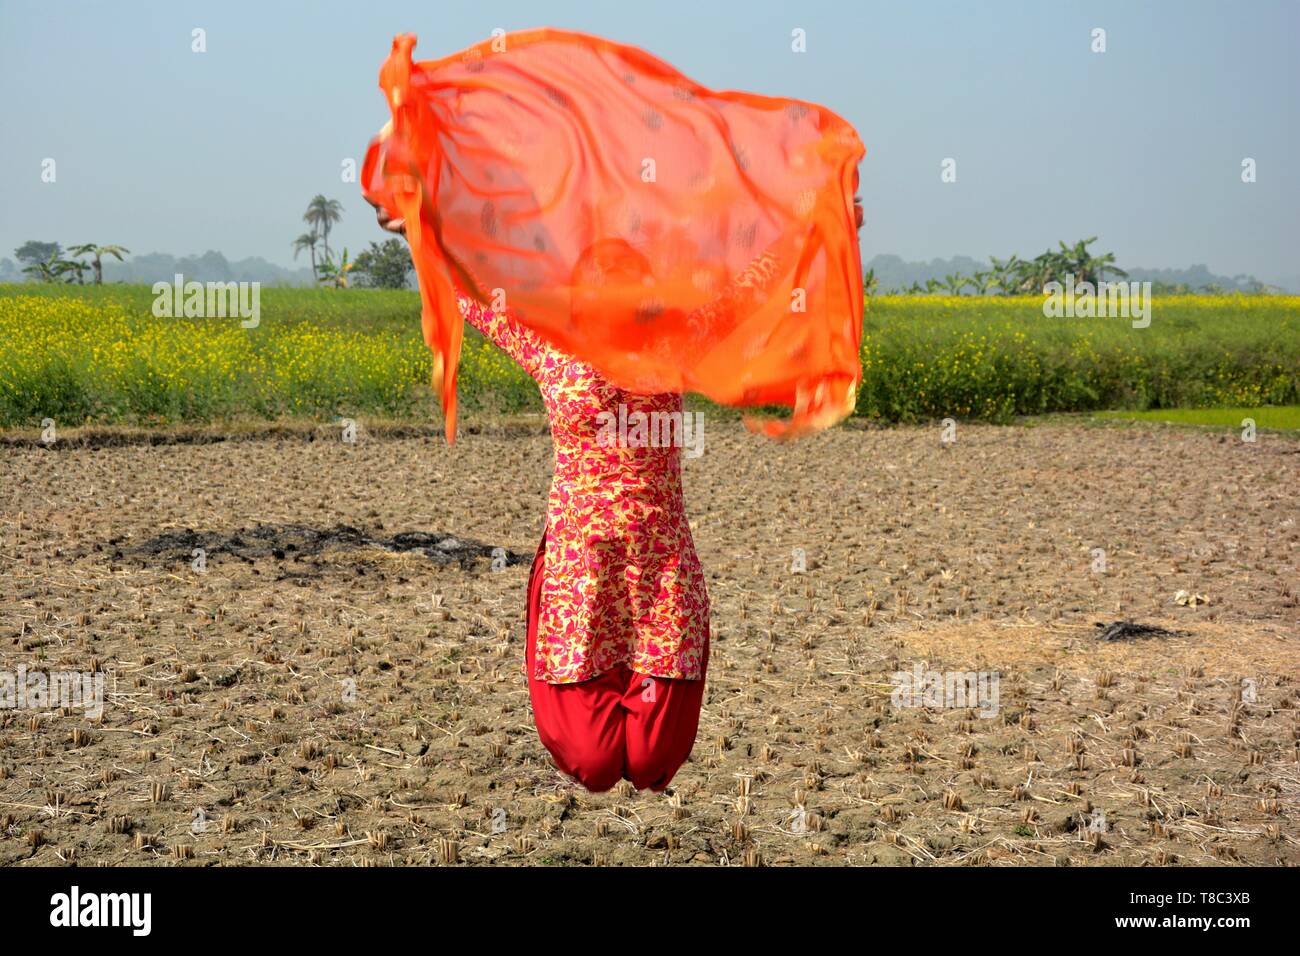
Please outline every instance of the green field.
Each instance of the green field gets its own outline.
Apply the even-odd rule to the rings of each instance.
[[[22,285],[0,285],[0,427],[32,427],[49,417],[62,424],[163,424],[251,419],[369,417],[429,421],[437,414],[429,387],[431,359],[421,339],[417,293],[373,290],[262,289],[259,327],[243,329],[237,319],[155,318],[151,311],[154,295],[148,286]],[[1238,425],[1240,409],[1300,404],[1300,296],[1228,295],[1157,297],[1148,328],[1134,329],[1126,318],[1045,319],[1037,297],[874,296],[866,309],[862,355],[864,375],[856,413],[890,423],[950,417],[999,421],[1042,413],[1223,407],[1222,423]],[[542,406],[534,385],[509,359],[468,328],[458,390],[464,407],[505,411],[536,410]],[[1280,427],[1256,415],[1259,428]]]

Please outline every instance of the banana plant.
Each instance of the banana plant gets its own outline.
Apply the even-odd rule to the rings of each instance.
[[[24,274],[39,282],[52,283],[58,283],[65,271],[65,263],[59,251],[51,252],[48,257],[42,260],[36,260],[22,270]]]
[[[92,257],[90,266],[94,273],[94,284],[102,286],[103,280],[102,257],[109,254],[122,262],[124,255],[130,254],[128,249],[117,245],[105,245],[101,246],[93,243],[87,243],[75,246],[68,250],[71,255],[78,256],[88,255]]]
[[[345,246],[342,252],[341,260],[337,265],[332,258],[327,258],[320,263],[318,281],[328,287],[344,289],[348,288],[348,277],[355,264],[349,260],[349,253]]]
[[[57,275],[68,277],[64,280],[68,283],[84,284],[84,277],[86,272],[91,267],[86,263],[75,260],[65,260],[57,264],[55,271]]]
[[[962,295],[965,288],[969,280],[960,273],[947,275],[942,282],[942,288],[952,295]]]
[[[978,295],[983,296],[990,294],[991,290],[996,286],[996,278],[993,273],[984,271],[976,271],[971,278],[971,283],[972,287]]]

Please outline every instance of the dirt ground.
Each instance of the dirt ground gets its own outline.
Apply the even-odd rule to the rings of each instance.
[[[443,439],[363,427],[353,444],[329,428],[166,444],[11,440],[0,447],[0,672],[94,671],[106,681],[103,715],[42,706],[0,710],[0,864],[327,865],[478,864],[934,865],[1295,864],[1300,862],[1300,440],[1145,427],[961,426],[947,445],[939,427],[884,430],[848,426],[790,445],[770,444],[731,422],[707,422],[704,455],[685,463],[688,505],[713,604],[713,651],[697,746],[667,793],[588,793],[556,770],[536,736],[521,668],[525,577],[542,525],[551,454],[545,429],[536,421]],[[996,677],[997,706],[891,700],[896,674],[922,671]],[[1129,619],[1170,633],[1102,641],[1099,626]]]

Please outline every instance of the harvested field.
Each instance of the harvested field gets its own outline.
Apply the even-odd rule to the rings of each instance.
[[[699,740],[668,793],[588,793],[554,769],[534,730],[521,668],[524,587],[550,477],[550,443],[541,420],[465,433],[452,449],[438,437],[363,428],[353,444],[333,430],[290,429],[234,442],[15,441],[0,446],[0,671],[101,672],[106,686],[102,717],[58,706],[0,710],[0,864],[596,864],[1295,864],[1300,862],[1300,510],[1300,440],[1150,428],[961,426],[952,444],[935,428],[868,429],[854,424],[785,447],[764,442],[731,421],[710,422],[703,456],[685,463],[689,507],[713,602],[714,647]],[[898,706],[896,673],[978,674],[997,696],[966,705]],[[1102,626],[1127,620],[1169,632],[1099,640]]]

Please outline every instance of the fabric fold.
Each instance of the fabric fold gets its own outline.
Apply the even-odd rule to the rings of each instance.
[[[392,118],[369,146],[361,174],[364,195],[404,219],[419,283],[424,337],[434,356],[434,383],[446,416],[448,441],[455,438],[456,382],[463,323],[456,299],[460,291],[512,315],[556,347],[595,368],[615,386],[644,394],[693,391],[733,407],[784,406],[793,410],[788,421],[746,419],[750,427],[775,437],[791,437],[830,426],[851,413],[861,375],[862,279],[853,203],[863,144],[848,122],[817,104],[741,92],[709,90],[642,50],[579,32],[539,29],[499,35],[437,61],[413,62],[414,35],[398,36],[379,76]]]

